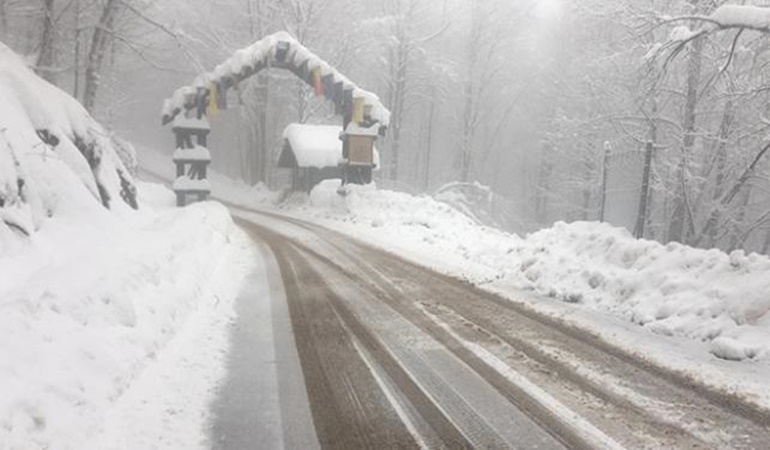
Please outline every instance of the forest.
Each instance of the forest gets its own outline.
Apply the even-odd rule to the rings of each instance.
[[[560,221],[608,221],[648,239],[700,247],[770,254],[770,76],[770,13],[764,0],[585,0],[207,0],[0,0],[0,41],[24,57],[39,75],[78,99],[92,115],[118,134],[142,147],[169,154],[174,150],[171,132],[160,124],[161,103],[176,89],[262,37],[283,30],[368,90],[376,93],[393,114],[386,138],[378,143],[383,163],[375,178],[379,188],[431,195],[457,182],[484,194],[480,200],[498,225],[516,233],[532,232]],[[214,132],[211,147],[215,170],[253,184],[279,185],[275,166],[284,128],[290,123],[338,123],[333,109],[288,72],[266,70],[230,93],[228,110],[211,119]]]

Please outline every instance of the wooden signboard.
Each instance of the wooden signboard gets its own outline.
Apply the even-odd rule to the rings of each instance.
[[[349,165],[361,165],[372,166],[374,161],[373,160],[374,138],[369,136],[359,136],[351,135],[349,138]]]

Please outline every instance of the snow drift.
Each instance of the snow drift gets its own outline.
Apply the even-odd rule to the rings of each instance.
[[[483,256],[484,261],[501,269],[501,275],[519,286],[562,301],[584,304],[589,307],[606,311],[660,334],[685,337],[709,343],[712,353],[722,358],[739,360],[770,357],[770,258],[755,254],[747,255],[740,251],[727,254],[718,250],[701,250],[674,243],[665,245],[652,241],[634,239],[626,230],[599,223],[578,222],[571,224],[561,223]]]
[[[114,217],[111,224],[92,216],[81,219],[55,219],[32,238],[32,243],[9,253],[0,253],[0,383],[0,440],[2,448],[86,448],[85,443],[99,436],[105,416],[146,369],[154,364],[167,346],[186,325],[191,314],[205,306],[213,313],[226,314],[239,283],[241,269],[232,261],[239,250],[239,237],[226,209],[208,202],[179,210],[173,207],[157,213],[144,212],[131,227]],[[139,189],[142,194],[173,206],[173,192],[146,186]],[[212,360],[206,363],[215,366],[223,362]],[[189,396],[206,396],[201,391]]]
[[[200,311],[221,319],[220,336],[203,335],[217,342],[225,342],[227,319],[245,268],[241,263],[247,238],[236,230],[225,207],[211,203],[199,204],[183,209],[174,208],[174,193],[156,185],[136,185],[133,180],[137,158],[131,145],[110,136],[75,100],[33,74],[16,55],[0,44],[0,387],[0,447],[12,449],[45,448],[68,449],[88,448],[93,439],[107,443],[92,448],[126,448],[105,434],[105,419],[141,376],[160,362],[167,349]],[[188,436],[203,430],[209,392],[184,393],[200,407],[185,414],[202,422]],[[205,362],[208,367],[224,367],[224,363],[213,357]],[[216,348],[215,354],[224,354],[225,349]]]
[[[95,121],[75,99],[35,75],[15,53],[0,42],[0,251],[13,231],[29,236],[41,227],[44,218],[88,208],[120,208],[126,205],[136,208],[136,190],[132,175],[136,158],[131,145],[116,140],[99,124]]]

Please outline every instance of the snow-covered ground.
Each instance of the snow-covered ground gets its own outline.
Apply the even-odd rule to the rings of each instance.
[[[655,242],[635,239],[625,230],[598,223],[557,223],[553,227],[523,237],[486,227],[455,209],[426,195],[420,197],[368,187],[353,187],[345,198],[337,194],[338,181],[323,182],[308,195],[295,195],[287,199],[260,186],[251,187],[219,177],[214,183],[214,195],[245,206],[274,210],[325,225],[445,273],[460,277],[530,307],[584,328],[648,360],[729,391],[739,393],[751,401],[770,409],[768,382],[770,378],[770,257],[696,249],[676,244],[662,245]]]
[[[43,82],[0,47],[0,101],[0,238],[0,414],[0,441],[4,447],[95,448],[204,448],[209,406],[225,370],[229,325],[234,317],[234,302],[243,278],[256,266],[254,245],[234,225],[225,208],[215,203],[196,204],[184,209],[173,208],[174,195],[159,185],[134,182],[131,147],[121,146],[72,99]],[[336,229],[440,271],[466,279],[520,303],[582,327],[650,360],[740,394],[770,409],[770,296],[770,258],[755,255],[729,254],[636,240],[622,230],[595,223],[559,224],[524,238],[487,227],[455,208],[426,195],[419,197],[367,187],[352,188],[345,198],[337,194],[338,181],[322,183],[309,196],[272,193],[263,186],[250,187],[212,173],[214,196],[247,206],[280,211]],[[170,158],[144,151],[140,156],[144,170],[168,180],[174,176]],[[138,210],[132,209],[126,195],[137,191]]]
[[[173,208],[174,195],[155,185],[142,185],[140,191],[145,210],[126,223],[110,216],[59,218],[46,224],[30,241],[0,255],[0,336],[0,440],[5,448],[82,448],[96,438],[93,448],[129,448],[120,439],[127,423],[141,424],[144,444],[176,435],[175,447],[197,444],[204,438],[206,415],[216,385],[223,373],[229,321],[240,280],[250,267],[248,240],[233,224],[226,210],[216,203],[199,204],[183,209]],[[185,407],[173,408],[182,399]],[[124,419],[129,413],[134,421]]]
[[[133,177],[136,159],[132,147],[107,133],[73,98],[34,75],[17,56],[0,43],[0,449],[167,448],[205,447],[208,407],[223,374],[234,301],[242,279],[255,263],[250,240],[234,225],[225,207],[215,203],[197,204],[185,209],[174,208],[174,194],[159,185],[136,183]]]

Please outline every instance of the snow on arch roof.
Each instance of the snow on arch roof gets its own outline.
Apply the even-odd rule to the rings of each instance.
[[[342,159],[343,142],[338,138],[342,132],[342,126],[324,125],[315,125],[292,123],[284,131],[284,138],[289,144],[288,148],[284,147],[279,159],[279,167],[287,168],[292,166],[280,163],[290,159],[287,154],[284,158],[284,153],[288,151],[292,152],[298,167],[303,168],[316,167],[314,168],[337,167]],[[374,161],[375,167],[379,167],[379,153],[375,148],[374,153]]]
[[[282,31],[268,36],[243,49],[238,50],[227,60],[210,72],[199,75],[191,85],[181,87],[174,92],[171,98],[164,101],[162,116],[164,125],[172,121],[176,116],[184,111],[195,109],[201,99],[207,105],[212,84],[217,84],[227,89],[267,68],[274,67],[290,70],[302,80],[313,86],[315,76],[326,80],[332,89],[321,89],[326,98],[335,103],[337,110],[352,114],[355,104],[354,98],[362,99],[368,120],[381,124],[381,134],[389,125],[391,113],[382,103],[376,94],[362,89],[322,59],[306,48],[287,32]]]

